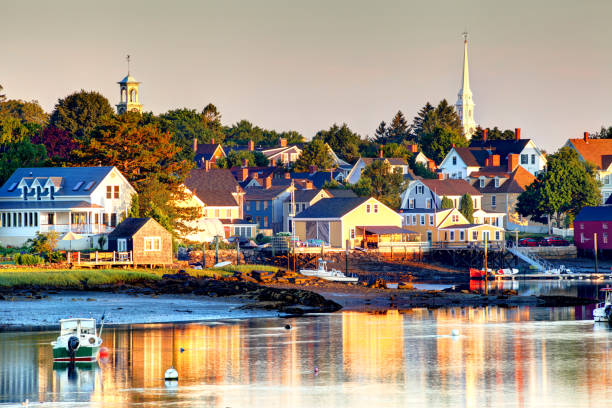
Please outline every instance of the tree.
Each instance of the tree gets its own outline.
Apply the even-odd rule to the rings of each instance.
[[[246,120],[242,120],[229,127],[224,129],[227,144],[234,145],[245,145],[251,140],[256,144],[267,146],[276,146],[281,138],[286,139],[288,144],[294,144],[303,142],[304,140],[302,135],[295,131],[277,132],[273,130],[266,130],[254,125],[250,122]]]
[[[44,145],[48,156],[54,162],[63,162],[70,161],[74,151],[78,150],[80,146],[70,135],[67,131],[50,126],[48,126],[41,132],[31,137],[32,143]]]
[[[375,160],[365,168],[358,183],[354,186],[353,191],[360,196],[372,196],[388,206],[392,208],[398,208],[400,204],[400,194],[403,188],[403,176],[400,169],[392,171],[389,163],[383,160]]]
[[[515,132],[512,130],[507,130],[501,131],[497,126],[492,129],[488,129],[487,140],[513,140],[515,137]],[[476,130],[475,134],[472,136],[471,140],[478,141],[483,140],[484,130],[479,126]]]
[[[444,209],[450,209],[454,207],[452,199],[451,201],[447,196],[443,196],[441,203],[441,208]]]
[[[421,138],[421,144],[423,152],[426,156],[433,160],[438,164],[441,163],[453,146],[461,147],[468,146],[468,141],[463,134],[450,127],[436,126],[431,133],[428,132],[423,134]]]
[[[244,160],[248,160],[248,166],[267,166],[269,160],[260,152],[256,152],[245,150],[231,150],[224,159],[218,159],[217,164],[219,167],[224,168],[241,167]],[[261,155],[265,160],[265,164],[261,164]],[[258,162],[258,158],[260,158],[259,165]]]
[[[194,138],[200,143],[211,143],[212,137],[210,133],[208,133],[201,114],[192,109],[183,108],[169,111],[159,116],[159,127],[162,132],[168,132],[173,135],[172,140],[177,146],[181,148],[181,159],[192,160],[194,156],[193,145]],[[221,138],[217,138],[214,142],[222,142]]]
[[[434,109],[428,102],[421,110],[414,119],[412,127],[412,134],[414,139],[422,145],[424,145],[422,139],[425,134],[433,134],[437,128],[446,128],[459,135],[462,135],[463,130],[460,119],[454,107],[448,103],[444,98]]]
[[[473,199],[471,195],[466,193],[462,197],[460,203],[460,211],[466,218],[469,222],[469,223],[473,223],[474,222],[473,213],[474,212]]]
[[[57,246],[60,238],[59,232],[55,231],[51,231],[44,233],[39,233],[33,238],[27,239],[26,246],[30,247],[31,252],[39,254],[49,254],[53,252]]]
[[[351,131],[345,122],[341,127],[334,123],[328,130],[321,130],[315,135],[313,139],[319,139],[323,142],[328,144],[335,153],[342,159],[350,163],[356,162],[359,156],[359,146],[362,141],[359,135]]]
[[[26,140],[29,140],[31,132],[20,120],[11,116],[0,116],[0,145],[19,142]]]
[[[385,121],[381,121],[381,122],[378,127],[375,131],[375,135],[373,139],[372,140],[377,143],[379,144],[383,144],[387,143],[388,137],[388,130]]]
[[[551,218],[556,221],[557,226],[562,226],[564,218],[572,219],[585,206],[597,206],[601,200],[600,186],[595,176],[595,169],[593,165],[581,161],[576,151],[567,147],[563,147],[556,153],[547,157],[547,165],[546,172],[539,174],[536,180],[518,197],[517,210],[522,216],[530,216],[539,220],[548,219],[549,234],[551,230]]]
[[[73,165],[86,166],[115,166],[128,180],[139,194],[139,216],[151,216],[172,232],[184,235],[192,231],[187,223],[198,216],[197,208],[178,206],[179,202],[185,201],[187,197],[182,185],[192,166],[191,161],[179,159],[181,150],[172,140],[172,134],[163,132],[154,124],[141,125],[137,120],[140,115],[121,115],[94,129],[90,135],[90,142],[77,152],[79,162]],[[142,148],[148,145],[155,148]]]
[[[108,100],[98,92],[81,90],[70,95],[62,99],[59,99],[50,117],[49,124],[55,127],[66,131],[79,142],[87,142],[91,131],[109,119],[114,113]]]
[[[600,130],[595,132],[592,132],[590,137],[596,139],[612,139],[612,126],[607,128],[606,129],[603,125]]]
[[[37,101],[9,100],[0,103],[0,116],[10,116],[20,120],[22,124],[26,125],[29,124],[34,124],[41,127],[47,124],[49,116],[42,108]]]
[[[204,136],[204,140],[211,140],[214,138],[216,142],[220,143],[224,140],[225,136],[223,131],[223,127],[221,121],[221,115],[216,106],[210,103],[204,107],[201,113],[201,117],[205,130]]]
[[[3,89],[4,89],[2,85],[0,85],[0,103],[4,102],[6,99],[6,95],[2,93]]]
[[[318,169],[325,170],[332,169],[334,165],[334,161],[326,144],[320,139],[314,139],[312,142],[305,146],[301,154],[295,163],[294,170],[297,171],[308,171],[311,166],[317,166]]]
[[[423,132],[425,121],[428,120],[429,114],[435,110],[435,109],[428,101],[423,108],[419,111],[413,120],[412,129],[412,133],[413,139],[418,139]]]
[[[404,115],[401,111],[398,111],[392,120],[388,128],[388,142],[395,143],[399,144],[410,139],[410,129]]]
[[[25,140],[17,141],[0,145],[0,185],[5,183],[13,172],[18,168],[25,167],[42,167],[46,165],[47,161],[47,154],[44,146],[39,144],[32,144],[29,140]]]

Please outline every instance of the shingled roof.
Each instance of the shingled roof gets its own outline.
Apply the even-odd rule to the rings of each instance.
[[[492,168],[487,168],[470,174],[471,183],[473,187],[482,193],[522,193],[536,178],[529,172],[519,165],[513,172],[509,173],[502,170],[502,167]],[[481,188],[479,178],[482,176],[490,179],[485,182],[485,186]],[[495,187],[494,177],[498,177],[500,179],[500,183],[498,187]]]
[[[230,171],[225,169],[192,169],[184,184],[191,192],[207,206],[235,206],[239,204],[233,194],[237,192],[243,192],[238,183]]]
[[[220,146],[222,150],[221,144],[198,144],[195,153],[194,159],[196,162],[200,162],[203,160],[211,160],[214,153]]]
[[[612,206],[604,205],[605,206],[589,207],[583,207],[576,217],[574,221],[612,221]]]
[[[358,197],[354,198],[336,198],[322,199],[310,207],[298,214],[295,218],[296,219],[327,218],[340,218],[360,205],[366,202],[370,198],[366,197]]]
[[[569,141],[584,160],[596,165],[598,169],[602,170],[608,168],[612,162],[612,139],[587,139],[586,141],[583,139],[569,139]]]
[[[439,196],[461,196],[467,193],[474,197],[482,194],[469,183],[462,179],[447,179],[443,180],[433,179],[423,179],[419,180],[424,184],[433,192]]]
[[[153,218],[125,218],[108,236],[108,238],[117,238],[130,237],[132,236],[145,225],[149,221]]]

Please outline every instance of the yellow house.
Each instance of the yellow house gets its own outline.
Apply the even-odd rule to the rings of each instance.
[[[488,242],[503,242],[505,230],[501,227],[487,223],[479,224],[471,224],[457,208],[439,210],[431,209],[415,209],[407,210],[402,213],[404,220],[404,225],[411,230],[415,231],[420,235],[422,240],[426,240],[433,243],[445,242],[450,243],[464,244],[480,242],[484,241],[486,236]]]
[[[393,237],[404,237],[412,232],[402,228],[402,216],[393,210],[374,198],[354,197],[352,198],[326,198],[320,200],[294,217],[295,233],[301,241],[314,240],[320,240],[334,248],[346,248],[347,240],[350,247],[366,245],[369,236],[377,235],[381,241]]]

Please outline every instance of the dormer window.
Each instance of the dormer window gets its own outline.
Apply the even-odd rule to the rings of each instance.
[[[23,195],[23,199],[26,200],[29,198],[27,197],[29,192],[29,190],[27,186],[23,186],[22,189]]]
[[[51,185],[49,188],[49,196],[50,200],[54,200],[55,188],[55,186]]]
[[[494,179],[494,184],[497,189],[499,186],[499,179],[500,178],[496,177]]]
[[[36,198],[37,200],[41,200],[42,191],[40,190],[42,190],[40,186],[36,186]]]
[[[479,180],[479,186],[480,188],[484,188],[485,184],[485,180],[484,177],[480,177]]]
[[[458,157],[454,156],[452,158],[452,164],[455,165],[457,164],[457,158]]]

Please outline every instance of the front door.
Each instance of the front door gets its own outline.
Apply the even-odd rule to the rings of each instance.
[[[427,240],[430,244],[432,241],[432,233],[431,231],[427,231]]]
[[[118,239],[117,242],[117,251],[120,252],[126,252],[127,250],[127,240],[125,239]]]

